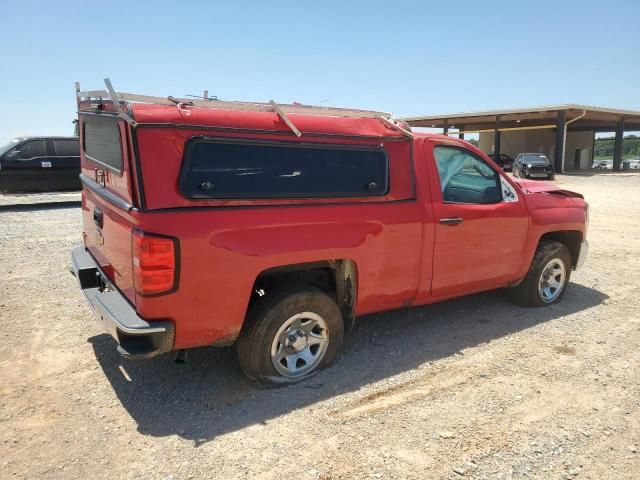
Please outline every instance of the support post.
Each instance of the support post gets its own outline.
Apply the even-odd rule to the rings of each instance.
[[[500,143],[501,143],[500,120],[500,116],[496,116],[494,134],[494,153],[496,156],[496,158],[499,158],[501,146]]]
[[[460,131],[458,135],[458,138],[464,140],[464,131]]]
[[[564,172],[565,143],[566,141],[566,112],[563,110],[558,112],[556,122],[556,130],[554,162],[555,170],[558,174]]]
[[[624,119],[621,117],[619,121],[616,123],[615,138],[614,142],[613,163],[613,171],[621,171],[622,155],[622,151],[624,131]]]
[[[448,128],[449,130],[448,122],[445,120],[443,128],[443,133],[444,135],[448,135]]]

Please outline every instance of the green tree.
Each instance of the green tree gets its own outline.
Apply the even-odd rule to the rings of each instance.
[[[615,139],[614,137],[597,138],[594,147],[594,159],[609,159],[613,158],[614,145]],[[640,137],[633,135],[629,135],[623,138],[622,149],[622,155],[623,159],[627,159],[640,158]]]

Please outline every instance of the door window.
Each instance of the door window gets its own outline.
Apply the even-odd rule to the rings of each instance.
[[[502,201],[500,175],[481,159],[470,152],[462,148],[446,146],[436,146],[434,151],[444,202],[453,203],[490,204]]]
[[[37,157],[42,157],[46,156],[46,149],[44,140],[33,140],[24,143],[16,148],[20,151],[19,159],[24,160],[28,160]]]
[[[53,139],[56,156],[68,156],[79,157],[80,153],[79,146],[79,139]]]

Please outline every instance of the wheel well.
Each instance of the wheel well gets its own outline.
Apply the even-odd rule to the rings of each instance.
[[[305,284],[313,286],[322,290],[333,298],[338,305],[343,315],[345,331],[350,331],[354,324],[357,287],[357,270],[354,262],[350,260],[329,260],[281,266],[268,269],[260,273],[256,279],[253,286],[249,306],[276,291],[287,288],[287,286]]]
[[[572,260],[572,266],[576,266],[580,250],[582,239],[582,232],[578,231],[560,231],[556,232],[550,232],[543,234],[539,241],[546,240],[550,240],[559,242],[565,245],[571,254]]]

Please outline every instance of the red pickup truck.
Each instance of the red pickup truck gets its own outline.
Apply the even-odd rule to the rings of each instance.
[[[264,384],[285,384],[305,379],[332,361],[357,315],[425,304],[506,286],[515,300],[524,305],[541,307],[561,300],[572,270],[581,266],[587,253],[588,206],[581,195],[542,182],[516,181],[470,143],[446,136],[413,132],[401,122],[379,112],[287,105],[168,99],[111,92],[78,92],[84,245],[72,251],[72,267],[86,298],[125,358],[143,358],[194,347],[236,345],[240,366],[249,377]]]

